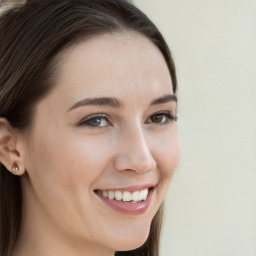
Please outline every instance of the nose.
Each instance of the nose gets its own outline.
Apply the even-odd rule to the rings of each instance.
[[[122,132],[119,138],[119,143],[118,152],[115,157],[114,161],[114,165],[117,170],[122,171],[134,171],[138,173],[145,173],[156,168],[157,165],[152,153],[148,145],[142,128],[137,126],[130,129]]]

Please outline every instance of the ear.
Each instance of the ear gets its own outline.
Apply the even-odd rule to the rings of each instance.
[[[4,118],[0,118],[0,161],[12,174],[21,176],[25,173],[25,169],[24,164],[21,157],[21,154],[18,149],[18,144],[19,140],[18,131],[12,127],[8,121]]]

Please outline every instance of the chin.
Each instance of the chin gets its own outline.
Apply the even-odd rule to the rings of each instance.
[[[149,234],[149,230],[146,229],[142,231],[144,232],[134,233],[129,236],[123,236],[121,240],[120,236],[117,242],[116,240],[115,246],[115,250],[118,251],[128,251],[136,249],[140,247],[145,243],[148,238]]]

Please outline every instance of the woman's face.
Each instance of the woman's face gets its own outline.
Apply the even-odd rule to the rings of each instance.
[[[161,53],[148,39],[134,33],[124,33],[122,34],[106,34],[76,45],[66,50],[62,56],[55,87],[48,96],[41,100],[37,106],[35,123],[25,147],[25,165],[29,178],[23,178],[23,185],[25,192],[24,221],[27,225],[26,232],[40,239],[41,243],[49,245],[51,240],[54,244],[63,243],[66,249],[75,246],[77,250],[84,246],[89,250],[95,248],[112,251],[133,249],[143,244],[148,236],[151,222],[163,200],[179,159],[179,144],[175,119],[176,103],[173,94],[171,78],[165,61]]]

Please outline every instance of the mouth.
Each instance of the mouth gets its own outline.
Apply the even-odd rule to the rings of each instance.
[[[148,196],[150,190],[154,189],[152,188],[147,188],[145,189],[132,192],[130,191],[112,190],[108,190],[110,191],[105,190],[101,191],[102,190],[97,190],[94,192],[110,200],[114,200],[124,202],[136,203],[141,202],[146,200]]]
[[[98,189],[94,191],[98,197],[100,197],[105,204],[114,210],[124,214],[137,215],[141,214],[147,211],[148,208],[152,199],[152,195],[154,191],[155,187],[148,187],[140,190],[133,191],[135,190],[131,189],[129,192],[129,189],[121,190],[122,189],[112,190],[100,190]]]

